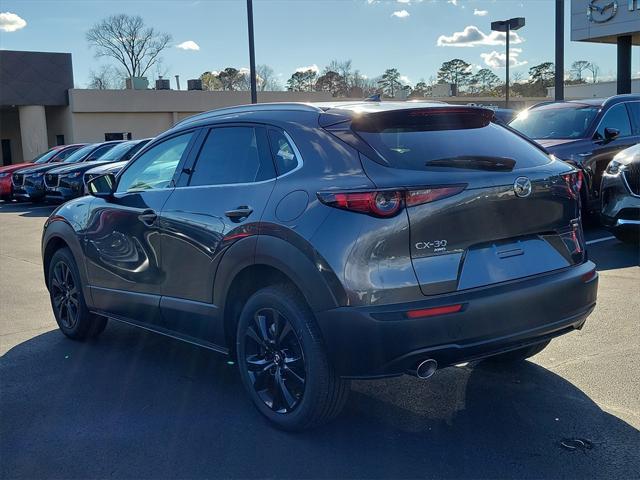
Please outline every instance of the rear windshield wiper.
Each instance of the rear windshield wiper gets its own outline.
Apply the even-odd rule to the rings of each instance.
[[[425,163],[425,166],[457,168],[492,171],[512,171],[515,166],[516,161],[510,158],[494,156],[470,156],[459,156],[430,160]]]

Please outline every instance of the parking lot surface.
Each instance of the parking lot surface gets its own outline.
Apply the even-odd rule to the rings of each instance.
[[[384,380],[354,382],[345,413],[328,426],[303,434],[289,434],[274,429],[256,412],[244,392],[235,368],[212,352],[112,322],[98,340],[83,344],[66,339],[56,328],[42,274],[39,245],[42,226],[52,207],[0,203],[0,475],[4,478],[238,478],[507,478],[640,478],[640,251],[594,228],[587,232],[590,258],[597,263],[600,276],[599,303],[583,329],[555,340],[545,351],[519,366],[503,367],[482,363],[444,369],[425,382],[408,376]]]

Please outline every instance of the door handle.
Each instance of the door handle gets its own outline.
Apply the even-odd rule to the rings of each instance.
[[[157,218],[157,214],[152,210],[145,210],[140,214],[138,218],[146,225],[148,226],[152,226],[156,220]]]
[[[244,206],[240,206],[235,209],[229,210],[225,212],[225,215],[233,221],[235,222],[239,222],[250,215],[253,211],[252,207]]]

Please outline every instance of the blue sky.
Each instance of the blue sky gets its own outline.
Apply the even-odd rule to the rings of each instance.
[[[411,84],[434,75],[442,62],[459,57],[479,68],[489,66],[503,78],[504,47],[497,38],[490,36],[490,21],[515,16],[526,16],[527,26],[519,32],[521,41],[513,46],[517,64],[512,67],[512,72],[527,73],[529,67],[545,61],[554,61],[554,0],[254,0],[254,14],[257,64],[269,64],[284,83],[295,70],[301,67],[315,65],[321,68],[333,59],[352,59],[354,67],[369,77],[379,76],[386,68],[396,67]],[[221,69],[228,66],[248,67],[245,0],[1,0],[0,12],[10,12],[26,22],[26,26],[14,16],[0,18],[0,25],[9,18],[9,31],[0,30],[0,48],[15,50],[72,52],[76,85],[85,86],[90,71],[109,61],[104,59],[95,59],[85,40],[85,33],[91,25],[106,16],[117,13],[140,14],[150,26],[173,35],[173,45],[164,55],[164,67],[170,76],[179,74],[184,88],[187,78],[196,78],[204,71]],[[566,64],[578,59],[592,60],[600,66],[602,79],[610,79],[615,73],[615,46],[569,42],[569,1],[567,1]],[[633,47],[633,75],[640,75],[640,48]],[[176,46],[187,41],[195,42],[200,50],[184,50]],[[451,46],[471,39],[475,39],[473,46]]]

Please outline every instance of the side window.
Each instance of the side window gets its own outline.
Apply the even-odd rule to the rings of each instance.
[[[140,142],[137,144],[127,152],[121,160],[121,161],[130,160],[138,151],[142,149],[142,147],[147,143],[149,142]]]
[[[605,128],[613,128],[620,131],[620,137],[628,136],[631,135],[631,128],[629,118],[625,104],[620,103],[613,106],[606,112],[598,128],[597,133],[601,139],[605,137],[604,132]]]
[[[640,101],[635,101],[627,103],[627,105],[632,121],[632,125],[635,131],[635,134],[640,135]]]
[[[264,154],[266,141],[266,134],[264,128],[244,127],[219,127],[210,130],[203,144],[197,159],[189,184],[191,186],[236,184],[241,183],[248,183],[270,179],[275,177],[274,165],[269,156]]]
[[[296,168],[300,160],[297,156],[296,152],[291,144],[283,132],[276,130],[269,130],[269,136],[272,155],[276,164],[278,175],[282,175]]]
[[[151,189],[165,188],[169,186],[179,163],[193,135],[193,131],[164,141],[145,152],[134,161],[120,176],[117,188],[117,193],[146,190]]]

